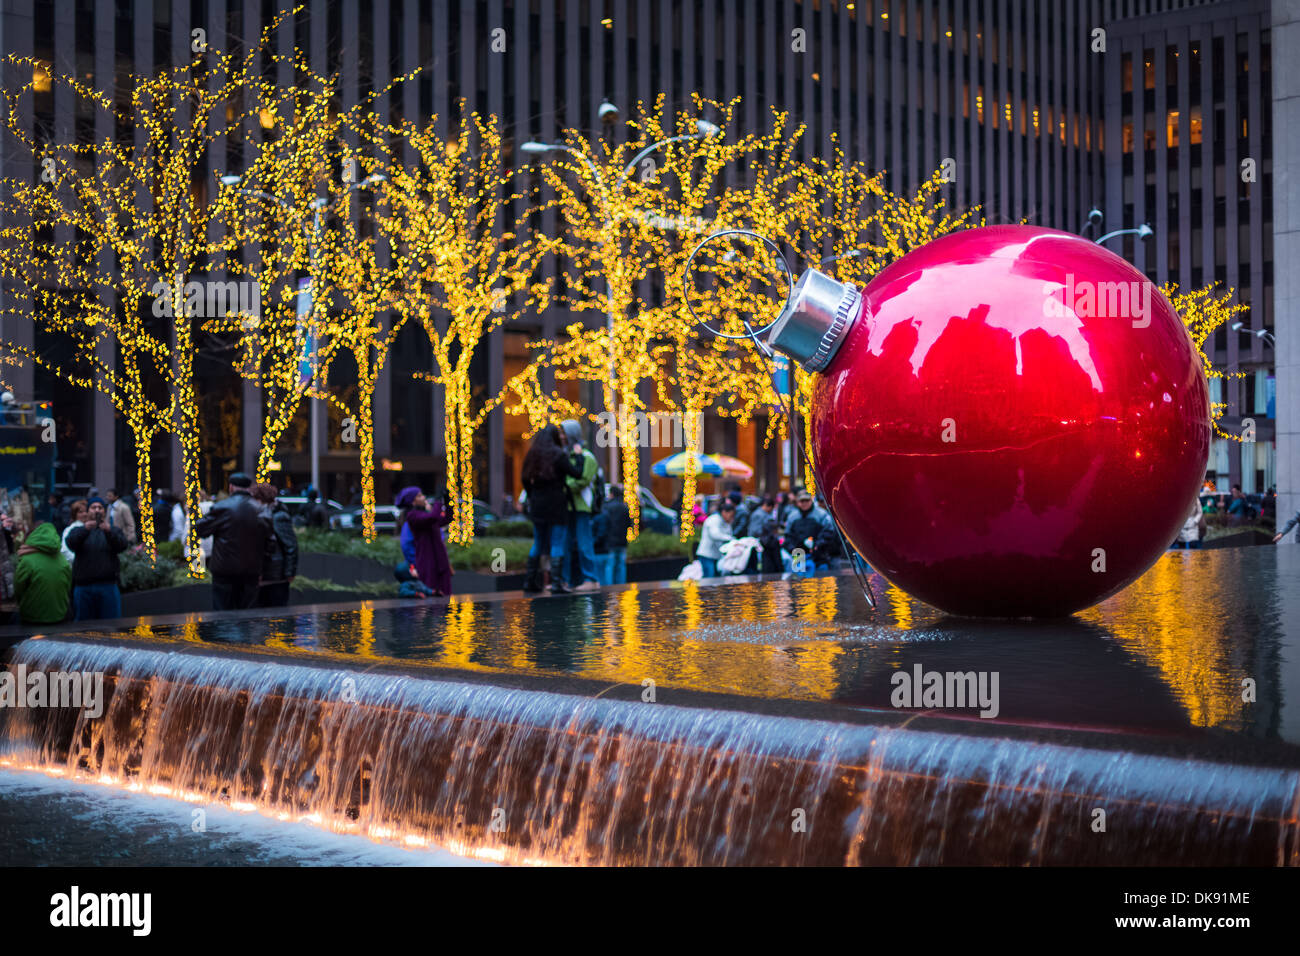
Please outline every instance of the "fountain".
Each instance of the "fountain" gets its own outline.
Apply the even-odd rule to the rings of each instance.
[[[931,612],[882,586],[882,612],[871,625],[835,624],[861,597],[852,578],[621,590],[550,600],[459,601],[441,609],[397,602],[345,612],[325,608],[277,617],[147,622],[128,632],[52,634],[16,644],[7,655],[10,669],[103,673],[107,700],[100,718],[51,707],[0,711],[0,762],[207,804],[217,803],[410,846],[440,846],[465,855],[516,863],[719,865],[1111,864],[1294,865],[1300,862],[1300,765],[1294,732],[1295,638],[1272,608],[1255,609],[1272,632],[1194,636],[1180,615],[1209,613],[1171,603],[1190,561],[1230,582],[1235,565],[1274,554],[1168,555],[1130,597],[1188,640],[1182,653],[1124,623],[1135,615],[1114,597],[1089,620],[1039,625],[959,621]],[[980,665],[1002,672],[1003,701],[997,721],[957,712],[890,708],[887,675],[918,661],[940,668]],[[1261,677],[1257,704],[1234,706],[1238,669]],[[784,601],[727,631],[747,601]],[[1039,659],[1015,665],[1033,647]]]

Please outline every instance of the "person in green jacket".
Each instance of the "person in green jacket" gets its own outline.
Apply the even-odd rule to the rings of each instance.
[[[72,579],[72,567],[61,553],[61,540],[52,523],[44,522],[37,526],[19,549],[14,582],[20,621],[22,625],[56,624],[65,620],[69,609]]]
[[[570,582],[575,591],[596,590],[600,584],[597,571],[592,532],[592,514],[599,506],[594,497],[596,490],[593,486],[598,470],[596,459],[582,444],[581,428],[577,420],[567,420],[561,424],[569,440],[571,450],[581,455],[583,470],[581,478],[566,477],[571,504],[570,522],[579,557],[577,568],[571,569]]]

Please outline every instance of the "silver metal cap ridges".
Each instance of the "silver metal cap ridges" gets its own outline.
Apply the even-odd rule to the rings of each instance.
[[[819,372],[827,367],[840,347],[858,314],[861,296],[854,286],[840,282],[814,269],[808,269],[796,283],[788,307],[772,326],[767,340],[771,347],[797,362],[808,371]]]

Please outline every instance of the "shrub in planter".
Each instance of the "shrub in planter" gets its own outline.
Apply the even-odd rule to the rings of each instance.
[[[489,528],[489,536],[499,537],[533,538],[533,524],[527,519],[517,518],[519,519],[505,519],[492,523]]]
[[[143,546],[135,546],[120,554],[120,586],[123,593],[171,586],[176,571],[181,570],[182,564],[160,554],[154,559],[144,550]]]
[[[179,563],[184,563],[184,544],[180,541],[169,541],[157,542],[157,551],[160,557],[164,557],[172,561]]]

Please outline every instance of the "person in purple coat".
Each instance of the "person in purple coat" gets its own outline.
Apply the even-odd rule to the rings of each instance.
[[[401,511],[398,527],[403,556],[419,580],[434,591],[436,597],[450,594],[452,572],[440,529],[450,523],[452,515],[450,503],[445,500],[431,504],[419,488],[412,486],[402,489],[395,503]]]

